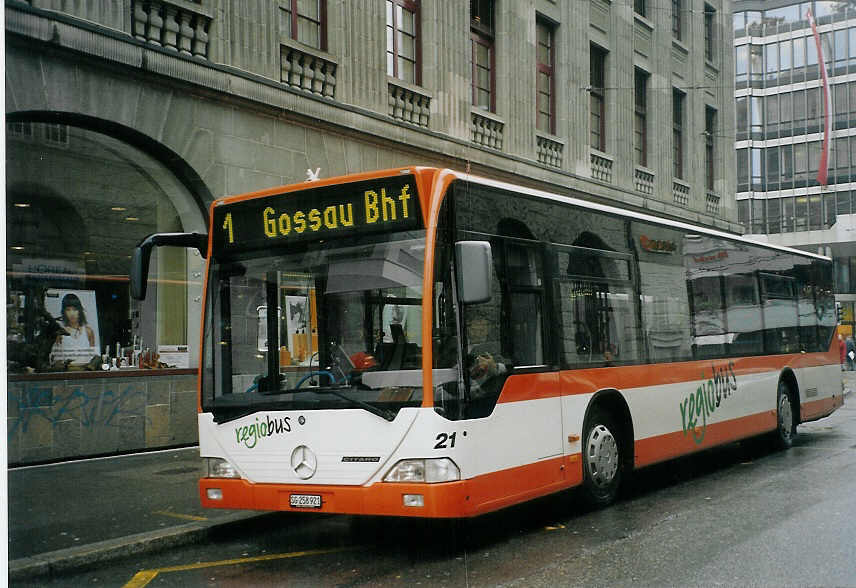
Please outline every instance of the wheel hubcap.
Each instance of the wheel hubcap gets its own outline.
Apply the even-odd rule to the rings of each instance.
[[[784,439],[788,440],[792,436],[793,422],[793,417],[791,405],[787,395],[783,394],[780,399],[779,408],[779,414],[780,420],[779,425],[781,433]]]
[[[587,443],[587,460],[588,472],[593,483],[599,487],[608,486],[614,479],[618,471],[619,455],[617,442],[609,430],[603,425],[597,425],[590,432]]]

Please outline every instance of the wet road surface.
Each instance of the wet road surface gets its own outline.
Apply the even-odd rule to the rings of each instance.
[[[277,513],[219,530],[207,543],[126,560],[83,573],[16,584],[47,586],[349,586],[420,585],[424,586],[689,585],[856,586],[856,429],[856,402],[849,396],[849,404],[827,419],[802,425],[793,449],[776,453],[757,443],[737,444],[638,472],[619,504],[593,513],[580,508],[571,491],[470,521],[451,522],[324,516]]]

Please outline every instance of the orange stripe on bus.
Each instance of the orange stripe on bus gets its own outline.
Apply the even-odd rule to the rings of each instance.
[[[706,380],[712,377],[712,367],[721,370],[731,364],[737,377],[748,375],[782,370],[787,367],[794,369],[820,366],[839,363],[836,358],[825,352],[798,354],[704,360],[666,364],[621,366],[514,375],[507,379],[498,402],[502,403],[553,397],[562,395],[589,394],[608,387],[623,390]]]

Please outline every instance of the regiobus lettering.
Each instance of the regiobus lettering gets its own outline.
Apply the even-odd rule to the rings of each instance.
[[[756,242],[714,230],[448,170],[412,167],[330,178],[220,199],[210,207],[210,236],[163,234],[152,237],[135,252],[131,291],[141,293],[152,245],[198,246],[207,259],[199,385],[199,449],[209,468],[197,487],[204,507],[449,518],[472,517],[575,486],[580,490],[568,498],[599,506],[613,502],[628,471],[753,436],[767,435],[783,448],[790,446],[800,423],[828,416],[843,404],[831,261],[821,256]]]
[[[254,448],[260,439],[291,432],[290,417],[278,418],[272,420],[269,416],[265,416],[265,420],[260,422],[257,416],[253,424],[241,426],[235,428],[236,439],[239,444],[243,443],[248,448]]]
[[[707,428],[708,417],[712,415],[724,400],[728,399],[738,388],[733,362],[729,362],[726,366],[711,366],[712,378],[699,385],[697,389],[681,402],[680,409],[684,436],[691,432],[696,444],[702,444]],[[699,420],[703,421],[699,428],[698,424]]]

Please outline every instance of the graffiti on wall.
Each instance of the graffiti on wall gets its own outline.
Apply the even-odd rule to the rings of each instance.
[[[44,419],[52,426],[56,426],[59,422],[76,418],[84,428],[102,427],[119,427],[121,417],[128,416],[145,417],[145,389],[138,386],[128,385],[117,390],[107,389],[103,391],[87,392],[83,387],[79,386],[64,389],[60,394],[54,394],[53,386],[27,385],[16,399],[19,418],[11,423],[8,432],[8,438],[12,439],[19,431],[25,434],[36,419]]]

